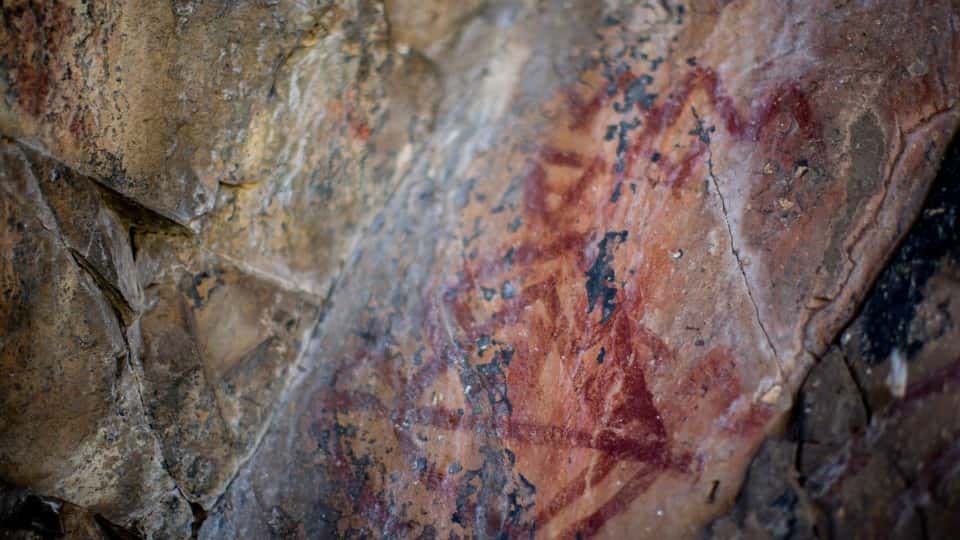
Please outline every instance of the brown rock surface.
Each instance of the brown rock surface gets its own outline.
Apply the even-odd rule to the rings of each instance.
[[[518,536],[691,537],[730,507],[752,456],[768,433],[782,425],[809,368],[847,323],[921,204],[960,115],[960,10],[955,2],[724,2],[460,1],[59,2],[7,1],[0,12],[0,110],[3,243],[0,355],[0,479],[84,509],[65,513],[89,530],[155,537],[473,537]],[[864,426],[844,371],[827,356],[811,379],[838,396],[836,424],[810,425],[809,441]],[[779,463],[795,443],[773,441],[756,463]],[[837,450],[808,444],[806,455],[820,464]],[[890,477],[890,463],[880,460],[875,475]],[[11,487],[16,508],[27,496]]]
[[[767,441],[755,459],[733,512],[709,525],[706,537],[718,538],[951,538],[960,524],[960,455],[957,412],[960,380],[960,294],[958,272],[960,250],[960,140],[955,140],[918,220],[870,292],[861,312],[834,342],[803,383],[795,411],[783,436]]]
[[[144,415],[137,376],[131,371],[129,351],[119,314],[97,283],[110,281],[97,277],[98,263],[84,258],[84,253],[99,253],[97,249],[81,252],[72,248],[76,239],[60,232],[60,225],[81,222],[90,224],[88,246],[98,246],[97,240],[117,238],[111,211],[79,195],[71,200],[77,207],[46,201],[41,184],[69,182],[78,192],[90,181],[47,164],[35,168],[18,147],[8,143],[2,147],[2,189],[3,257],[0,270],[3,292],[2,341],[0,345],[0,362],[4,376],[0,384],[0,478],[57,497],[130,523],[139,523],[145,532],[161,530],[166,534],[188,533],[191,518],[188,506],[177,494],[175,485],[165,472],[159,448]]]

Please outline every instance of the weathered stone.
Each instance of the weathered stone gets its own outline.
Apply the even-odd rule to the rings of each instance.
[[[201,530],[202,537],[302,534],[480,536],[513,535],[639,537],[693,535],[732,500],[751,456],[767,432],[780,424],[814,356],[822,354],[867,288],[917,209],[957,121],[958,52],[911,29],[937,27],[940,43],[955,43],[956,8],[944,1],[908,11],[898,4],[704,2],[686,8],[638,5],[606,13],[587,6],[494,7],[466,25],[447,49],[431,57],[448,78],[434,136],[366,238],[331,298],[334,311],[323,321],[309,355],[316,359],[255,455]],[[497,27],[497,45],[475,45]],[[578,34],[574,18],[599,35]],[[911,70],[919,57],[934,69]]]
[[[113,523],[147,537],[479,537],[520,536],[691,537],[728,508],[763,437],[782,426],[809,367],[826,352],[914,217],[960,114],[960,15],[954,2],[800,2],[440,1],[386,0],[50,3],[19,0],[0,10],[0,132],[11,138],[0,162],[4,251],[0,362],[12,376],[0,382],[0,478],[105,515]],[[903,455],[866,459],[871,476],[823,464],[847,451],[871,414],[848,396],[864,380],[836,347],[806,384],[801,403],[834,421],[805,425],[795,440],[769,443],[752,470],[779,468],[797,447],[802,469],[764,483],[753,472],[725,531],[774,534],[820,527],[822,515],[790,520],[845,490],[833,471],[848,471],[855,489],[902,488]],[[909,323],[910,340],[922,342],[950,327],[939,302],[919,308],[925,322]],[[874,528],[916,526],[915,514],[875,511],[861,504],[848,512]],[[915,389],[899,364],[864,395],[909,396]],[[784,506],[763,507],[770,495],[790,491]]]
[[[768,460],[769,452],[761,451],[751,464],[749,476],[732,512],[708,526],[707,538],[757,538],[758,524],[773,538],[949,538],[960,520],[960,451],[957,443],[960,372],[960,330],[955,323],[960,315],[957,273],[960,251],[960,137],[952,145],[918,220],[869,294],[863,310],[833,344],[804,382],[795,411],[782,439],[769,440],[764,447],[784,449],[779,460]],[[774,519],[761,519],[764,510],[775,510]],[[769,525],[787,525],[774,531]],[[762,489],[780,484],[781,489]]]
[[[126,323],[130,323],[142,307],[143,293],[134,268],[132,251],[129,242],[129,232],[116,213],[105,204],[92,180],[81,176],[64,166],[27,149],[20,149],[28,159],[45,201],[55,217],[58,231],[76,261],[89,272],[116,311],[120,313]]]
[[[356,170],[362,160],[360,151],[382,114],[378,71],[384,69],[386,25],[378,2],[349,0],[314,5],[288,0],[281,2],[113,2],[90,4],[79,0],[53,4],[26,0],[4,5],[0,49],[4,59],[0,131],[47,150],[69,165],[138,203],[182,224],[196,226],[195,219],[215,207],[220,184],[267,184],[256,210],[270,209],[271,199],[289,197],[291,184],[320,191],[302,202],[341,210],[346,217],[357,196],[354,186],[342,185],[343,167]],[[278,216],[261,225],[268,235],[290,218]],[[338,248],[341,237],[330,243]]]
[[[148,417],[160,440],[168,470],[188,498],[210,506],[223,491],[241,463],[255,447],[276,406],[276,401],[287,382],[297,375],[302,346],[318,320],[318,306],[302,293],[285,290],[275,283],[240,272],[228,262],[161,236],[148,236],[142,239],[138,262],[142,269],[150,306],[139,322],[135,338],[140,350],[137,363]]]
[[[164,470],[159,448],[144,418],[136,378],[130,369],[128,349],[120,320],[87,269],[96,266],[78,263],[79,253],[71,247],[75,239],[60,234],[59,225],[68,222],[48,206],[36,174],[51,172],[51,165],[35,169],[17,145],[3,144],[0,168],[2,265],[0,272],[4,299],[0,313],[0,362],[4,376],[0,382],[0,478],[87,507],[126,524],[136,523],[144,531],[188,532],[192,516]],[[78,213],[91,210],[90,199],[76,198]],[[97,236],[98,226],[91,229],[92,246],[110,236]],[[91,219],[99,215],[108,227],[111,222],[94,205]],[[77,187],[84,180],[74,177]]]
[[[411,49],[432,56],[439,52],[432,49],[453,33],[459,31],[470,18],[486,7],[484,0],[466,0],[455,2],[444,0],[385,0],[384,4],[389,20],[392,40],[398,47]]]

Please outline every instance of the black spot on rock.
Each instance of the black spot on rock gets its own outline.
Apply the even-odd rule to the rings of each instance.
[[[616,280],[615,272],[611,264],[613,260],[613,248],[626,240],[629,233],[625,230],[617,232],[607,232],[598,247],[598,254],[593,264],[586,274],[586,287],[588,299],[588,314],[592,312],[598,301],[602,300],[602,322],[606,322],[612,314],[616,307],[616,297],[617,289],[614,284]]]

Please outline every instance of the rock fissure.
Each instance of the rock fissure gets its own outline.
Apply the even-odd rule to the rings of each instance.
[[[695,132],[701,142],[706,145],[707,165],[708,176],[720,202],[722,215],[730,244],[730,250],[736,261],[738,270],[755,315],[755,320],[764,337],[766,344],[772,352],[781,380],[783,379],[784,371],[778,352],[763,323],[760,311],[755,299],[740,253],[729,218],[726,201],[720,187],[718,179],[713,170],[713,159],[709,132],[704,126],[703,121],[694,108],[692,110],[697,126]]]

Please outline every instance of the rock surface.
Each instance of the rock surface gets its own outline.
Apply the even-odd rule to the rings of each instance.
[[[242,538],[356,536],[447,537],[692,537],[730,507],[756,448],[783,424],[811,365],[826,354],[806,383],[848,397],[851,388],[831,346],[914,218],[960,118],[960,8],[946,0],[909,7],[906,2],[627,2],[334,0],[323,2],[33,2],[5,2],[0,20],[2,250],[0,322],[0,478],[12,484],[3,520],[24,529],[26,499],[61,501],[61,519],[106,536]],[[838,480],[819,470],[848,442],[833,435],[874,429],[856,402],[838,399],[834,424],[807,425],[804,473],[829,498]],[[753,467],[771,467],[790,456],[797,442],[771,441]],[[891,464],[877,461],[876,475],[890,478]],[[711,526],[744,527],[737,516]],[[900,393],[916,390],[891,374]]]
[[[960,280],[960,140],[955,140],[918,220],[874,286],[858,316],[840,335],[802,384],[796,409],[783,436],[767,440],[753,462],[734,511],[708,526],[706,538],[950,538],[960,523],[960,450],[957,439],[960,374]]]

